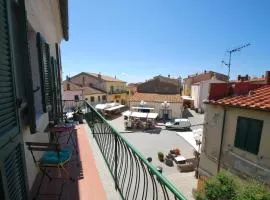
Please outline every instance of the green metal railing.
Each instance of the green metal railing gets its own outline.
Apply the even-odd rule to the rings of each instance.
[[[104,119],[102,115],[95,110],[92,106],[85,102],[84,104],[85,118],[98,145],[110,172],[114,180],[116,190],[118,190],[123,200],[124,199],[140,200],[147,199],[171,199],[184,200],[186,199],[183,194],[176,189],[150,162],[146,159],[116,130]]]

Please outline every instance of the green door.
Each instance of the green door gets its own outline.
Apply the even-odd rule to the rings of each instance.
[[[11,25],[11,4],[14,2],[10,0],[0,0],[0,199],[13,200],[22,200],[27,199],[26,185],[25,178],[23,156],[23,149],[22,136],[20,131],[17,108],[16,91],[14,72],[15,67],[14,65],[12,48]]]

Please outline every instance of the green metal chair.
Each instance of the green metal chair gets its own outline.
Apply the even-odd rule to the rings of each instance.
[[[62,195],[63,187],[63,183],[62,185],[60,194],[40,194],[40,189],[45,176],[49,178],[50,183],[53,179],[55,179],[69,180],[73,182],[76,180],[71,177],[71,176],[69,172],[66,168],[68,163],[71,161],[72,153],[72,148],[64,148],[60,149],[60,145],[58,144],[47,143],[31,142],[26,142],[27,147],[30,151],[36,166],[42,173],[42,178],[37,189],[36,196],[32,199],[36,199],[39,195],[56,195],[60,199]],[[60,174],[60,177],[52,177],[48,172],[49,168],[55,168],[57,169],[59,174]],[[36,152],[38,151],[43,151],[44,153],[41,157],[40,159],[36,159],[35,151]],[[63,171],[66,176],[64,179],[60,178],[61,176],[61,170]]]

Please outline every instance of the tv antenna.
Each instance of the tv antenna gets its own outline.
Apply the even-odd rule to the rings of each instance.
[[[230,76],[231,64],[231,57],[232,53],[234,53],[242,50],[242,49],[247,47],[250,46],[250,43],[248,43],[244,45],[234,49],[227,51],[225,51],[229,53],[229,60],[227,64],[224,60],[222,60],[222,64],[226,65],[228,68],[228,81],[230,80]]]

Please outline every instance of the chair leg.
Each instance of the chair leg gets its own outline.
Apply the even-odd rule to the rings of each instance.
[[[71,177],[70,173],[66,170],[64,166],[61,166],[61,167],[65,173],[68,179],[72,181],[73,182],[75,182],[75,179]]]
[[[39,186],[38,185],[37,192],[36,192],[36,195],[33,197],[33,200],[36,200],[38,198],[39,195],[39,192],[40,192],[41,186],[43,182],[44,176],[46,175],[44,173],[42,173],[42,177],[40,181]],[[43,171],[42,171],[43,172]]]
[[[45,175],[50,179],[48,180],[52,181],[52,177],[46,172],[46,169],[42,168],[39,169],[42,171],[43,175]]]

